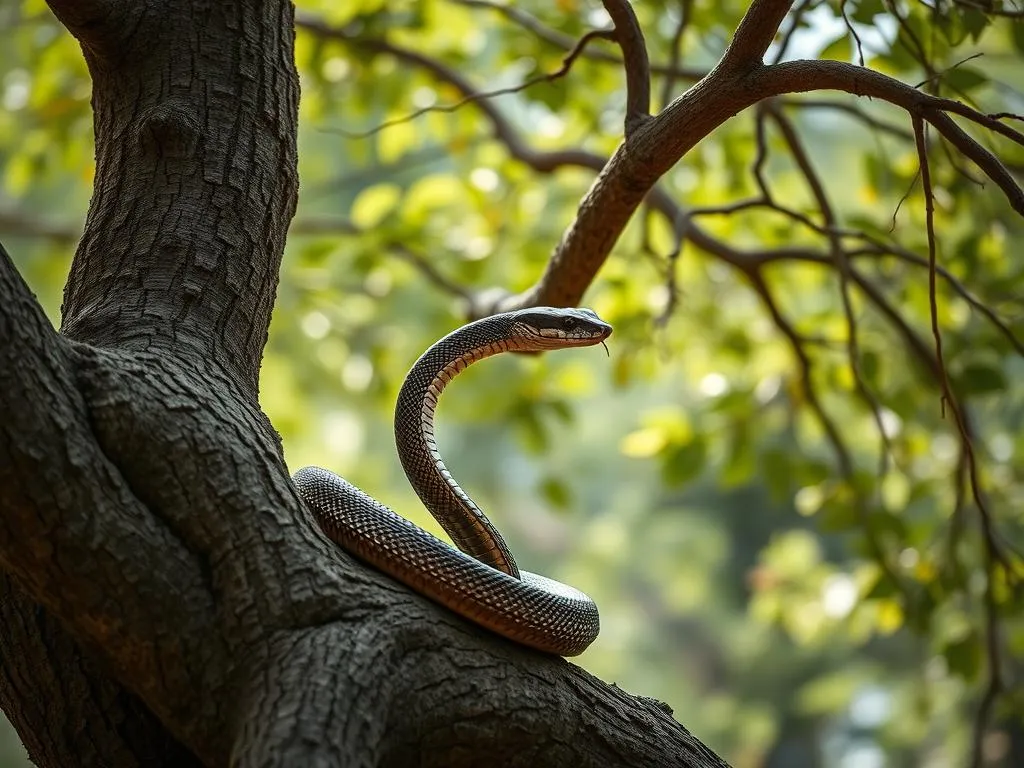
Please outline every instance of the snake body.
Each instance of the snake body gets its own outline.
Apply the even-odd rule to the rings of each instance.
[[[520,570],[500,534],[451,475],[440,456],[434,436],[434,416],[440,394],[450,381],[474,362],[507,351],[537,351],[598,344],[608,337],[612,329],[589,310],[542,307],[495,315],[464,325],[430,347],[412,367],[401,388],[395,414],[395,438],[405,473],[423,503],[460,549],[456,549],[436,538],[333,473],[317,467],[306,467],[292,478],[323,532],[346,551],[467,619],[519,643],[550,653],[571,656],[581,653],[599,634],[597,606],[584,593],[554,580]]]

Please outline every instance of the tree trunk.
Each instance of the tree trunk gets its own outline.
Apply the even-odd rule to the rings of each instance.
[[[96,177],[86,227],[67,282],[61,334],[54,332],[5,252],[0,256],[0,701],[38,765],[278,765],[709,766],[723,763],[654,703],[605,685],[565,661],[528,651],[476,629],[338,551],[316,530],[290,482],[277,435],[257,404],[258,376],[287,228],[295,207],[298,79],[294,68],[292,7],[281,0],[134,4],[112,0],[51,0],[51,7],[80,42],[94,82]]]

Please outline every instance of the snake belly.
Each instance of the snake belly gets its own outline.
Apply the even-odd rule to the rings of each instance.
[[[589,310],[535,308],[483,318],[454,331],[427,350],[410,370],[401,388],[395,414],[396,445],[407,477],[428,510],[457,545],[458,549],[425,531],[332,472],[316,467],[302,468],[292,479],[323,532],[344,550],[463,617],[516,642],[549,653],[572,657],[586,649],[599,633],[599,616],[595,603],[581,591],[546,577],[520,570],[501,535],[451,475],[440,456],[434,436],[434,416],[440,394],[453,378],[474,362],[507,351],[537,351],[602,343],[612,329]]]

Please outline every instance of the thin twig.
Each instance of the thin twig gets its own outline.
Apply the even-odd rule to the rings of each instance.
[[[466,7],[492,10],[502,15],[547,43],[567,51],[572,48],[575,42],[574,38],[548,26],[532,15],[513,4],[488,0],[448,0],[448,2]],[[683,67],[677,63],[661,64],[651,64],[651,74],[691,82],[695,82],[703,78],[707,73],[706,69]],[[587,49],[583,55],[589,60],[622,66],[623,61],[622,57],[603,50]]]
[[[814,0],[802,0],[790,14],[790,20],[786,30],[782,35],[781,40],[773,58],[774,63],[784,60],[786,53],[795,34],[800,28],[803,17]]]
[[[323,130],[338,133],[352,139],[362,139],[370,137],[394,126],[410,122],[428,113],[452,113],[471,103],[520,92],[541,83],[552,82],[565,76],[570,70],[573,64],[587,44],[594,39],[613,39],[613,32],[606,30],[591,30],[582,36],[574,47],[563,60],[562,65],[555,71],[535,76],[516,85],[487,91],[472,93],[453,103],[429,106],[418,109],[403,116],[386,121],[368,130],[355,132],[337,128]]]
[[[862,526],[863,531],[874,559],[893,585],[902,592],[905,584],[892,566],[890,560],[870,524],[867,508],[857,488],[853,460],[837,425],[824,408],[812,383],[812,364],[797,331],[779,309],[759,269],[746,272],[755,291],[761,299],[780,332],[789,340],[791,349],[801,370],[801,387],[804,398],[821,425],[836,457],[840,473],[849,485]]]
[[[954,400],[943,357],[942,338],[938,320],[936,281],[936,240],[934,226],[934,200],[927,154],[925,125],[922,118],[915,116],[913,120],[925,205],[927,239],[928,244],[929,280],[929,301],[931,320],[931,327],[935,345],[935,352],[940,371],[940,386],[943,394],[941,406],[943,416],[945,416],[946,405]]]
[[[943,358],[942,339],[938,324],[936,289],[936,244],[933,196],[927,153],[924,122],[920,116],[914,116],[913,122],[920,166],[925,206],[929,259],[929,299],[936,357],[940,370],[940,384],[943,394],[943,403],[948,404],[961,435],[962,448],[965,454],[973,497],[980,516],[985,543],[986,577],[985,596],[986,638],[989,672],[987,686],[975,718],[972,742],[972,767],[979,768],[983,765],[983,739],[989,725],[992,708],[1001,689],[1001,659],[999,639],[999,626],[994,599],[992,582],[995,575],[995,561],[1000,555],[991,524],[991,518],[981,494],[972,440],[964,428],[959,406],[953,394]]]
[[[692,16],[693,0],[679,0],[679,17],[670,42],[670,56],[669,63],[672,73],[666,75],[662,82],[662,89],[659,105],[662,109],[671,101],[677,78],[674,72],[680,65],[683,38]]]
[[[913,134],[902,126],[881,120],[873,116],[856,104],[836,99],[799,99],[782,97],[777,100],[784,106],[802,109],[828,109],[847,113],[871,128],[907,141],[913,141]]]
[[[865,60],[862,41],[847,13],[847,4],[848,0],[841,0],[840,9],[842,18],[849,32],[855,41],[858,54],[858,62],[861,67],[865,66]]]
[[[769,107],[769,111],[777,125],[797,166],[807,183],[822,215],[823,225],[827,228],[831,254],[839,274],[840,292],[847,329],[847,351],[856,390],[871,412],[877,428],[881,445],[879,451],[879,478],[884,477],[888,472],[888,462],[893,450],[883,419],[879,402],[864,380],[861,367],[857,325],[850,294],[850,281],[851,267],[849,257],[838,231],[838,221],[825,189],[795,128],[781,111]]]

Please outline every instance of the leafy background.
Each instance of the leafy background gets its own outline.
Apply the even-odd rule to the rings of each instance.
[[[599,350],[492,360],[465,373],[441,405],[439,440],[450,467],[505,533],[521,564],[589,591],[602,609],[602,635],[578,662],[601,678],[672,705],[677,718],[735,766],[946,766],[967,764],[981,698],[990,685],[993,635],[1004,685],[981,741],[984,765],[1024,765],[1022,592],[1013,572],[1024,537],[1024,302],[1020,221],[994,187],[977,184],[967,161],[932,143],[941,264],[999,319],[997,324],[943,280],[936,296],[949,374],[976,422],[980,480],[1008,567],[987,560],[977,511],[958,479],[959,433],[943,411],[934,376],[914,362],[896,325],[858,292],[851,296],[859,349],[854,366],[837,277],[829,265],[781,261],[766,271],[771,297],[795,333],[789,337],[743,275],[691,246],[677,253],[667,224],[644,212],[631,224],[587,296],[587,303],[616,326],[608,358]],[[512,158],[473,103],[405,119],[413,111],[457,103],[462,94],[427,70],[300,28],[296,47],[301,76],[300,206],[289,240],[262,378],[262,404],[283,436],[288,463],[327,465],[425,527],[438,531],[404,481],[391,443],[391,408],[405,370],[428,344],[465,320],[464,294],[493,286],[520,291],[534,282],[594,177],[585,169],[538,173]],[[2,0],[0,15],[0,236],[56,324],[62,287],[86,209],[93,170],[89,79],[77,46],[39,0]],[[1015,8],[991,4],[851,2],[803,2],[782,56],[854,60],[990,111],[1024,112],[1024,23],[989,12]],[[360,39],[372,38],[417,51],[487,89],[504,88],[559,69],[568,43],[607,20],[599,4],[578,0],[516,3],[552,38],[547,40],[487,4],[454,0],[327,2],[299,2],[300,11]],[[775,103],[799,133],[843,224],[927,256],[917,158],[906,115],[884,105],[813,93]],[[624,79],[611,44],[594,43],[565,76],[492,100],[532,147],[610,154],[621,140]],[[776,201],[812,217],[815,203],[780,134],[759,110],[748,110],[703,141],[663,180],[665,190],[689,209],[715,208],[757,195],[758,134],[763,131],[764,172]],[[653,62],[681,61],[682,76],[655,80],[654,94],[676,95],[719,58],[746,3],[666,0],[636,4]],[[699,219],[716,238],[749,251],[821,243],[822,235],[781,211],[760,207]],[[860,266],[907,324],[930,343],[928,271],[898,258],[873,257]],[[845,473],[808,392],[836,425],[851,464]],[[0,766],[26,761],[15,733],[0,729]],[[984,136],[1018,178],[1024,168],[1022,148]],[[799,352],[811,366],[805,389]]]

